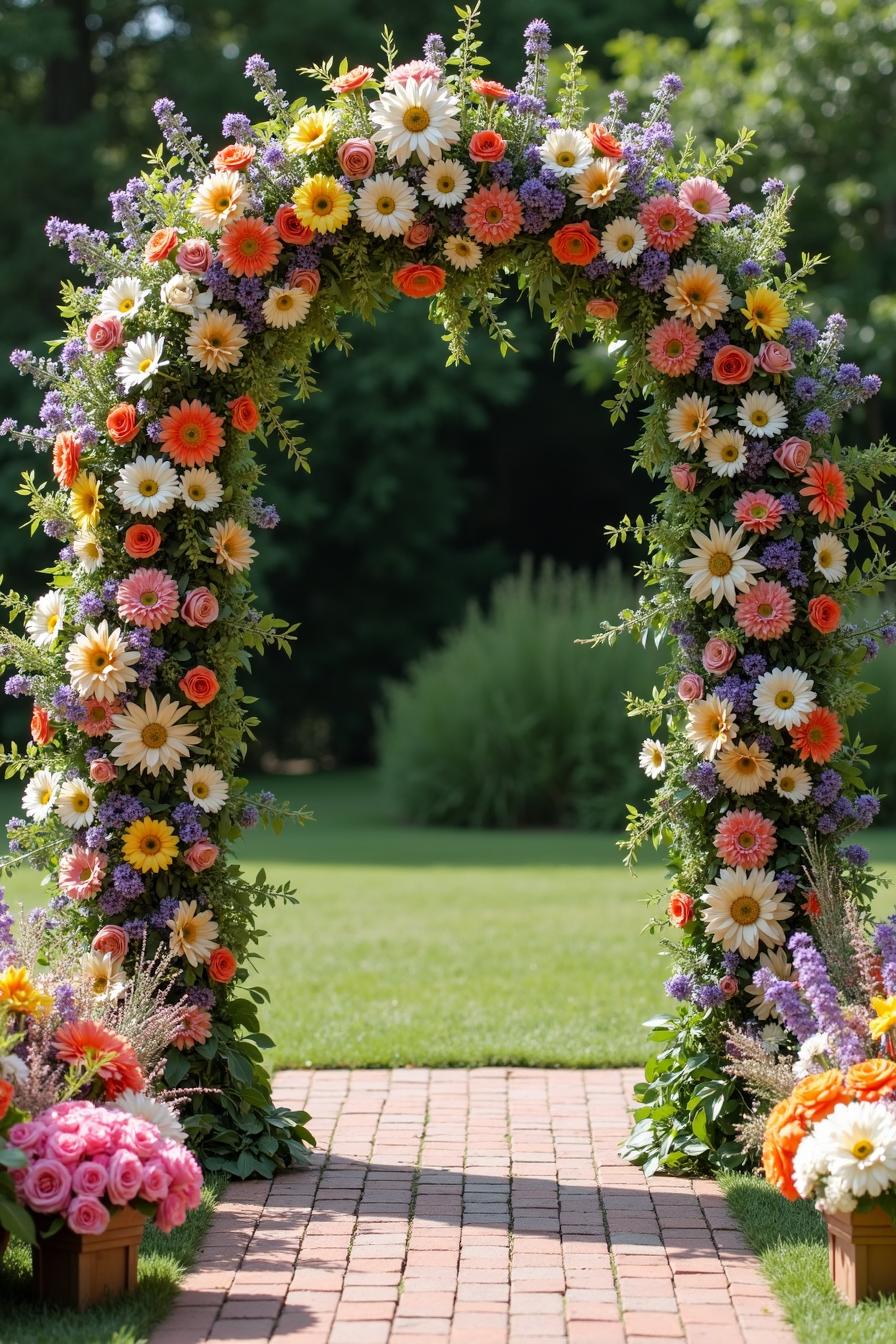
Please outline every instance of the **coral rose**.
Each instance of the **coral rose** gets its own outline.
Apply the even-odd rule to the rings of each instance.
[[[727,1000],[735,996],[740,988],[737,980],[734,976],[728,975],[721,978],[719,982],[719,987]]]
[[[140,431],[136,409],[131,403],[123,402],[113,407],[106,419],[106,425],[109,436],[116,445],[124,445],[131,442]]]
[[[216,862],[219,852],[219,847],[210,841],[197,841],[184,852],[183,857],[185,862],[192,871],[198,873],[206,870]]]
[[[213,161],[214,167],[220,171],[242,171],[250,165],[255,157],[256,151],[253,146],[237,143],[223,147],[217,152]]]
[[[431,225],[423,221],[417,220],[405,232],[403,236],[403,244],[410,250],[416,250],[426,245],[432,236],[433,230]]]
[[[219,606],[217,598],[205,587],[200,587],[187,592],[183,601],[180,614],[185,623],[194,628],[206,628],[217,620],[219,613]]]
[[[716,676],[722,676],[729,670],[737,655],[737,649],[732,643],[718,637],[712,637],[705,645],[702,656],[702,662],[706,671]]]
[[[592,122],[586,128],[586,133],[589,137],[595,149],[603,156],[613,159],[622,157],[623,149],[617,138],[602,124]]]
[[[362,180],[370,176],[374,169],[376,158],[376,147],[370,140],[361,138],[351,138],[337,148],[337,159],[344,175],[352,181]]]
[[[94,937],[91,944],[92,951],[100,955],[110,954],[113,961],[122,961],[127,952],[129,944],[128,934],[118,925],[106,925],[101,928]]]
[[[510,96],[510,90],[500,82],[479,77],[471,81],[471,91],[480,96],[493,99],[497,101],[506,101]]]
[[[226,984],[232,980],[237,970],[237,962],[232,952],[225,947],[219,947],[212,952],[207,965],[208,974],[210,978],[218,983]]]
[[[287,204],[280,205],[275,213],[273,223],[274,227],[282,241],[291,244],[302,246],[308,245],[314,238],[314,232],[302,224],[297,216],[293,204]]]
[[[601,320],[612,320],[618,315],[618,304],[615,300],[603,298],[591,298],[586,304],[586,314]]]
[[[828,595],[819,595],[810,600],[808,604],[808,613],[809,623],[822,634],[828,634],[836,630],[840,622],[841,614],[840,604],[832,597]]]
[[[682,677],[678,683],[677,694],[684,703],[691,703],[704,697],[704,678],[697,673],[689,673]]]
[[[363,87],[363,85],[373,78],[374,72],[373,68],[365,65],[359,65],[343,74],[338,76],[332,80],[329,87],[335,94],[343,94],[355,91]]]
[[[697,473],[695,468],[687,463],[677,463],[672,466],[670,472],[672,480],[676,487],[687,493],[693,492],[697,483]]]
[[[851,1100],[844,1083],[844,1077],[839,1069],[829,1069],[819,1073],[811,1075],[803,1079],[794,1087],[790,1098],[800,1117],[806,1122],[815,1123],[825,1118],[837,1105]]]
[[[600,242],[587,222],[563,225],[550,239],[549,245],[554,256],[560,263],[579,266],[588,265],[597,255],[600,250]]]
[[[496,131],[487,129],[475,132],[472,136],[469,143],[469,156],[474,162],[481,163],[499,162],[505,155],[507,143],[503,137]]]
[[[788,348],[777,341],[768,341],[761,344],[757,362],[762,370],[771,375],[780,375],[792,371],[794,367],[794,361]]]
[[[144,559],[153,556],[158,550],[161,544],[161,533],[152,524],[135,524],[127,528],[123,543],[126,552],[132,559]]]
[[[210,669],[202,665],[198,665],[187,672],[178,683],[180,689],[189,700],[200,707],[204,707],[211,703],[219,692],[220,686],[215,673]]]
[[[404,295],[411,298],[423,299],[432,297],[444,288],[445,272],[440,266],[411,263],[400,268],[392,274],[392,284]]]
[[[89,769],[90,778],[94,783],[105,784],[116,778],[117,772],[116,767],[110,759],[105,757],[101,757],[91,762]]]
[[[793,475],[800,475],[805,469],[811,457],[812,449],[811,444],[806,440],[796,437],[791,437],[781,443],[774,451],[773,455],[775,460],[784,470]]]
[[[896,1092],[896,1064],[892,1060],[880,1058],[872,1058],[851,1066],[846,1073],[846,1089],[860,1101],[877,1101]]]
[[[48,745],[53,739],[55,735],[55,729],[51,726],[48,713],[44,708],[35,703],[33,709],[30,725],[31,736],[36,745],[41,746]]]
[[[257,428],[259,421],[259,411],[254,401],[249,395],[242,395],[228,402],[227,406],[231,413],[231,424],[241,432],[252,432]]]
[[[194,238],[185,241],[179,249],[175,261],[180,270],[191,275],[204,275],[212,264],[214,260],[214,253],[210,245],[206,240]]]
[[[694,910],[694,902],[693,897],[684,892],[676,890],[670,897],[668,904],[667,911],[670,922],[677,927],[684,927],[693,920]]]
[[[152,263],[157,263],[167,258],[178,244],[178,235],[176,229],[167,227],[155,231],[147,242],[144,255],[147,262]]]
[[[93,353],[102,354],[121,345],[123,336],[123,327],[120,319],[114,315],[93,317],[88,324],[85,334],[86,342]]]
[[[78,474],[82,445],[74,434],[68,431],[64,431],[57,434],[54,443],[52,459],[52,467],[54,475],[60,486],[67,488],[71,487]]]
[[[316,268],[297,268],[291,271],[287,279],[288,287],[302,290],[313,298],[319,292],[320,284],[320,271]]]
[[[712,368],[712,378],[723,385],[736,385],[748,381],[753,374],[755,365],[754,357],[748,352],[739,347],[730,344],[724,346],[716,353]]]

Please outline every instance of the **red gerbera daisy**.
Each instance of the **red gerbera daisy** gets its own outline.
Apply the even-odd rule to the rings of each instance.
[[[263,275],[273,269],[281,252],[282,244],[274,227],[262,219],[254,217],[245,217],[230,221],[222,233],[219,248],[219,255],[224,266],[232,275],[253,277]]]
[[[193,467],[207,464],[216,457],[224,443],[224,421],[202,402],[194,399],[191,403],[184,399],[179,406],[171,406],[162,420],[160,442],[162,448],[178,466]]]
[[[842,728],[836,715],[830,710],[824,707],[816,706],[800,726],[789,729],[793,745],[802,760],[811,758],[815,763],[822,764],[828,761],[840,747],[842,740]]]
[[[823,522],[829,524],[840,518],[846,511],[848,499],[845,477],[837,465],[826,459],[820,462],[811,463],[804,478],[804,487],[800,493],[808,498],[808,509]]]
[[[84,1019],[65,1024],[56,1031],[54,1038],[58,1060],[88,1071],[102,1080],[106,1100],[112,1100],[125,1090],[144,1091],[145,1079],[133,1048],[127,1040],[95,1021]]]

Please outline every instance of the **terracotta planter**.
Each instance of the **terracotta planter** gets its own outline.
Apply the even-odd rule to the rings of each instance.
[[[850,1305],[886,1294],[896,1293],[896,1225],[882,1208],[875,1208],[866,1212],[826,1215],[829,1246],[829,1262],[831,1277],[840,1294]]]
[[[130,1208],[124,1208],[113,1213],[106,1231],[100,1235],[79,1235],[65,1227],[47,1239],[40,1238],[32,1253],[34,1283],[40,1300],[80,1311],[106,1298],[134,1291],[136,1287],[138,1252],[146,1219],[144,1215]],[[38,1222],[39,1233],[46,1228],[51,1220],[45,1219]]]

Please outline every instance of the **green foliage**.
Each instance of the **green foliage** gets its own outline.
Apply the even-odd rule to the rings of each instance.
[[[622,719],[618,697],[623,686],[647,693],[653,668],[651,657],[626,642],[597,659],[573,643],[618,602],[631,601],[632,587],[613,569],[596,578],[547,564],[538,572],[529,560],[519,574],[499,581],[487,610],[471,605],[463,624],[412,667],[407,682],[390,686],[378,738],[385,787],[395,811],[408,821],[473,826],[568,825],[607,828],[620,824],[625,797],[641,788],[637,767],[638,727]]]

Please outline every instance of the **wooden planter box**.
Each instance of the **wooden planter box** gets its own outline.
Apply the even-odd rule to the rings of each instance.
[[[127,1207],[113,1213],[106,1231],[100,1235],[82,1235],[74,1233],[66,1226],[49,1238],[40,1238],[32,1251],[33,1277],[36,1290],[41,1301],[81,1311],[107,1298],[136,1290],[138,1253],[146,1216]],[[38,1228],[39,1234],[50,1224],[47,1218]]]
[[[825,1215],[828,1232],[830,1273],[836,1288],[848,1304],[854,1305],[863,1300],[896,1292],[896,1225],[883,1209],[875,1208],[866,1212]]]

